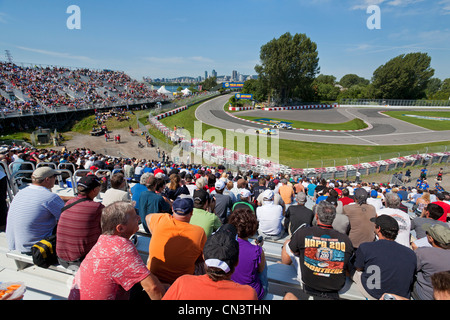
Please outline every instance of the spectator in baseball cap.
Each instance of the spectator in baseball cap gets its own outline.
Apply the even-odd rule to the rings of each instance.
[[[426,232],[426,236],[430,246],[419,247],[415,251],[418,263],[416,279],[412,295],[415,300],[433,300],[434,294],[432,283],[430,275],[439,272],[444,272],[449,269],[450,261],[450,229],[446,226],[438,224],[423,224],[422,227]]]
[[[231,213],[232,209],[233,202],[230,196],[224,193],[225,185],[224,181],[220,180],[215,181],[214,190],[211,194],[214,200],[214,207],[213,211],[220,219],[222,224],[226,224],[229,214]]]
[[[57,234],[56,251],[59,263],[66,268],[70,266],[79,266],[85,257],[93,247],[102,233],[101,224],[101,218],[104,205],[100,202],[94,201],[100,191],[101,180],[96,175],[86,175],[79,180],[77,184],[78,195],[74,199],[67,202],[67,209],[62,212],[57,227]],[[72,231],[77,230],[77,232]]]
[[[206,234],[202,227],[189,223],[192,217],[194,206],[194,201],[188,197],[179,197],[172,203],[172,215],[168,214],[153,213],[146,216],[147,224],[152,235],[149,248],[148,268],[161,282],[171,284],[180,276],[186,274],[194,274],[196,267],[196,263],[203,263],[202,256],[203,250],[206,240]]]
[[[232,211],[242,208],[250,208],[254,213],[256,210],[256,206],[254,203],[250,202],[251,197],[251,193],[248,189],[242,188],[244,189],[240,189],[239,194],[238,193],[239,200],[234,203],[232,209]]]
[[[92,190],[101,185],[102,181],[97,176],[93,175],[87,175],[83,177],[77,182],[77,188],[79,192],[88,192]]]
[[[210,203],[210,197],[206,190],[195,190],[193,195],[194,205],[193,213],[191,218],[190,223],[191,224],[199,226],[203,228],[207,237],[208,237],[222,225],[220,220],[213,212],[209,212],[208,210]]]
[[[186,216],[192,213],[194,207],[194,203],[192,199],[187,197],[186,198],[178,197],[173,203],[172,205],[173,213],[182,216]]]
[[[396,220],[391,216],[384,214],[370,219],[375,225],[375,233],[378,240],[374,241],[364,242],[360,244],[355,254],[354,266],[356,270],[352,278],[357,285],[361,293],[369,300],[378,300],[386,292],[392,293],[403,297],[410,298],[417,266],[417,257],[413,250],[395,241],[399,230],[399,225]],[[377,286],[370,286],[370,277],[373,276],[373,266],[376,266],[383,274]]]

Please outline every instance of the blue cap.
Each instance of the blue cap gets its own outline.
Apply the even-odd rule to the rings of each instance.
[[[178,197],[173,203],[172,208],[173,208],[173,212],[179,215],[186,215],[192,212],[194,204],[192,199],[190,198],[182,198]]]

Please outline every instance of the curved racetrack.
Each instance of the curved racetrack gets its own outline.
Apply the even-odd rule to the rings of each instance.
[[[243,115],[265,118],[274,118],[325,123],[340,123],[349,121],[355,118],[359,118],[370,124],[371,128],[362,131],[346,132],[312,131],[302,130],[280,130],[279,135],[280,139],[325,143],[355,145],[400,145],[450,141],[450,131],[434,131],[411,124],[379,113],[379,111],[393,110],[395,108],[361,107],[339,107],[331,109],[319,109],[276,111],[253,110],[234,113],[235,116]],[[254,134],[254,130],[265,126],[232,117],[224,111],[224,105],[231,95],[225,95],[205,102],[196,109],[196,118],[206,124],[223,129],[242,129],[250,134]]]

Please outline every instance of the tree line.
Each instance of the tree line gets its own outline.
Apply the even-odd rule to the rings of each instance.
[[[319,74],[320,70],[317,46],[311,39],[304,34],[298,34],[292,35],[288,32],[277,39],[272,40],[262,46],[260,50],[260,63],[254,67],[258,75],[258,79],[247,80],[241,92],[253,94],[255,101],[274,101],[281,104],[287,104],[301,102],[324,102],[339,101],[343,99],[398,99],[415,100],[419,99],[436,100],[450,100],[450,77],[443,80],[433,77],[435,71],[431,66],[431,58],[427,53],[417,52],[399,55],[380,66],[374,71],[371,79],[366,79],[355,74],[347,74],[338,80],[332,75]]]

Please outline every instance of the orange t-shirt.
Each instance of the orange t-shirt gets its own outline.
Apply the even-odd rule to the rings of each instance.
[[[292,201],[292,197],[294,196],[294,192],[293,188],[287,185],[283,185],[279,187],[279,193],[285,204],[290,204]]]
[[[152,273],[162,282],[168,283],[172,283],[180,276],[186,274],[194,274],[196,261],[202,254],[205,243],[207,238],[203,228],[198,226],[176,220],[169,214],[152,214],[149,227],[152,234],[151,240],[149,246],[149,256],[147,266]]]
[[[230,280],[224,280],[215,282],[206,275],[195,276],[193,275],[184,275],[176,280],[170,287],[161,300],[257,300],[257,295],[255,290],[248,285],[242,285]]]

